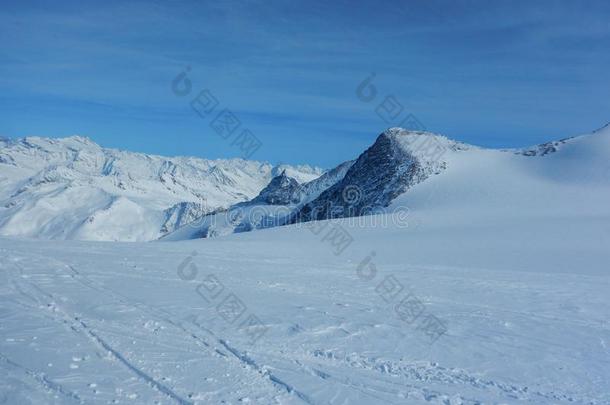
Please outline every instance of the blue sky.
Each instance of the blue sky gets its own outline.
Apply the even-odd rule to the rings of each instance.
[[[226,107],[242,122],[238,132],[246,128],[263,143],[251,158],[273,162],[307,163],[328,167],[357,156],[385,128],[392,125],[376,114],[376,107],[390,95],[428,129],[462,141],[490,147],[523,146],[590,131],[610,121],[610,2],[432,1],[392,2],[318,1],[213,1],[76,1],[42,2],[4,0],[0,9],[0,135],[12,137],[85,135],[104,146],[168,155],[193,155],[211,158],[238,157],[242,153],[236,145],[218,135],[210,125],[215,114]],[[203,119],[190,108],[190,100],[207,88],[220,104],[211,115]],[[171,90],[172,80],[189,65],[192,93],[178,97]],[[373,72],[377,98],[367,103],[357,97],[356,88]]]

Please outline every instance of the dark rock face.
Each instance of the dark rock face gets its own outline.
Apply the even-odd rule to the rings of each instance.
[[[273,178],[269,184],[261,191],[257,197],[253,199],[250,203],[255,204],[282,205],[288,205],[298,203],[299,201],[298,191],[300,190],[300,185],[295,179],[286,175],[285,170],[281,174]]]
[[[579,137],[569,137],[554,141],[548,142],[534,146],[529,148],[514,150],[509,150],[517,155],[521,155],[531,157],[544,156],[558,152],[564,145],[578,138]],[[610,123],[608,123],[600,128],[592,132],[592,134],[602,133],[610,127]]]
[[[572,138],[567,138],[557,141],[549,142],[541,144],[529,149],[521,150],[515,153],[525,156],[545,156],[549,154],[557,152],[561,146]]]
[[[16,166],[16,164],[14,160],[11,156],[7,155],[4,155],[0,153],[0,163]]]
[[[374,144],[362,154],[346,173],[343,179],[320,194],[318,198],[303,206],[291,219],[292,223],[333,218],[359,216],[374,213],[378,210],[389,205],[391,201],[411,187],[443,169],[444,165],[431,164],[409,152],[407,148],[400,145],[397,137],[410,135],[398,135],[389,130],[380,135]]]

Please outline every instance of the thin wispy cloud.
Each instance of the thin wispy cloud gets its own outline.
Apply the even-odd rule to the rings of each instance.
[[[368,73],[377,73],[376,84],[382,95],[393,94],[433,130],[472,143],[493,146],[519,146],[586,131],[609,121],[610,103],[604,93],[610,83],[607,69],[610,29],[601,12],[610,7],[603,2],[572,3],[568,2],[455,2],[443,1],[384,4],[373,2],[155,2],[66,2],[52,5],[36,2],[8,1],[0,12],[0,43],[5,54],[0,60],[3,115],[0,133],[11,136],[81,133],[109,146],[126,147],[123,139],[159,139],[149,152],[222,156],[228,152],[200,122],[184,119],[184,105],[177,103],[168,90],[171,79],[188,65],[195,87],[213,89],[231,108],[248,116],[249,126],[267,144],[258,158],[273,161],[286,158],[278,153],[290,143],[300,151],[293,159],[328,166],[353,157],[348,154],[366,145],[385,125],[354,96],[355,87]],[[177,138],[202,145],[201,150],[175,143]],[[80,110],[86,105],[92,107],[84,120]],[[132,121],[123,111],[139,111]],[[156,125],[142,125],[147,117]]]

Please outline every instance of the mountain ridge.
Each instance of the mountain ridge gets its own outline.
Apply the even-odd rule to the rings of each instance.
[[[563,183],[576,174],[603,183],[610,149],[610,125],[590,133],[524,148],[494,149],[471,145],[429,132],[390,128],[379,134],[374,143],[355,159],[327,171],[309,166],[271,165],[267,163],[234,159],[209,160],[191,157],[165,157],[102,147],[86,137],[79,136],[57,139],[33,137],[0,142],[0,217],[0,234],[56,239],[131,240],[171,240],[216,236],[314,220],[349,217],[383,213],[417,189],[426,189],[449,169],[453,174],[479,160],[489,166],[475,169],[482,172],[493,170],[498,161],[513,175],[530,177],[541,174]],[[555,173],[573,167],[560,180]]]
[[[0,143],[0,235],[58,239],[117,240],[137,241],[153,240],[200,215],[252,198],[268,183],[277,167],[265,162],[249,161],[241,159],[224,159],[210,160],[191,157],[165,157],[102,147],[86,137],[74,136],[58,139],[27,137]],[[306,180],[318,177],[325,171],[309,166],[282,166]],[[112,221],[123,215],[124,224]]]
[[[282,198],[271,200],[262,195],[219,212],[211,214],[166,236],[163,240],[177,240],[219,236],[240,232],[325,219],[334,219],[409,210],[409,206],[418,204],[420,209],[427,209],[421,203],[413,204],[409,197],[413,188],[417,202],[419,189],[428,189],[428,183],[437,183],[436,177],[444,177],[447,170],[455,173],[471,166],[475,173],[469,172],[466,176],[473,176],[475,190],[483,190],[489,187],[484,176],[479,178],[481,174],[491,170],[497,165],[498,170],[511,172],[508,179],[512,183],[521,178],[524,183],[529,183],[539,170],[540,163],[548,169],[557,166],[557,159],[545,160],[553,154],[565,160],[560,146],[587,144],[610,139],[610,129],[601,135],[591,134],[521,149],[489,149],[454,141],[444,136],[423,131],[412,131],[400,128],[390,128],[379,135],[374,143],[355,160],[343,163],[338,175],[314,193],[307,191],[336,169],[311,182],[297,185],[282,173],[269,184],[273,193],[281,193]],[[432,192],[426,191],[424,201],[439,204],[438,198],[444,191],[439,187]],[[502,194],[502,191],[489,190],[484,192]],[[602,166],[602,161],[594,162],[593,167]],[[606,155],[610,157],[610,148],[606,148]],[[444,188],[451,189],[451,184],[446,184]],[[519,193],[518,187],[512,192]]]

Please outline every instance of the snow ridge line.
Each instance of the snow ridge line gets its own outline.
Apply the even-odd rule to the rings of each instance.
[[[33,379],[40,385],[49,391],[51,391],[60,394],[73,401],[77,401],[80,405],[86,403],[75,393],[65,388],[61,384],[51,381],[44,373],[40,373],[32,370],[11,360],[2,353],[0,351],[0,359],[9,365],[20,370]]]

